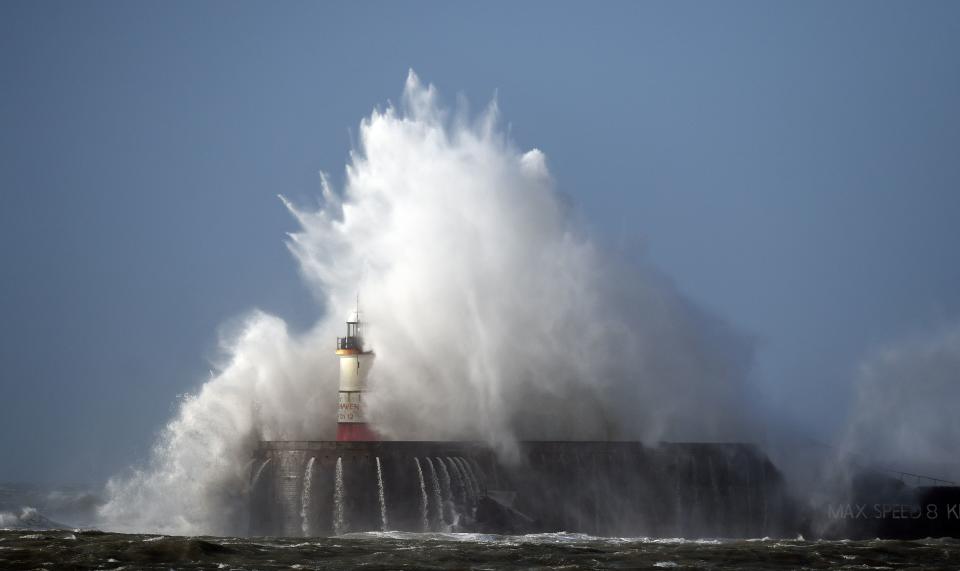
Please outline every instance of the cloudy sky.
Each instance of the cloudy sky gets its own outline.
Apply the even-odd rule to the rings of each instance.
[[[753,337],[757,346],[754,379],[758,403],[812,437],[825,440],[843,423],[859,364],[878,347],[956,323],[960,316],[960,8],[956,3],[857,2],[391,3],[134,3],[0,2],[0,359],[0,480],[97,481],[142,458],[178,400],[208,379],[220,329],[254,306],[268,310],[305,329],[323,312],[303,285],[283,240],[296,226],[276,194],[306,205],[318,199],[320,170],[339,181],[362,117],[398,98],[410,67],[452,101],[459,92],[481,109],[494,94],[518,147],[542,149],[557,183],[587,227],[616,254],[657,265],[685,293]]]

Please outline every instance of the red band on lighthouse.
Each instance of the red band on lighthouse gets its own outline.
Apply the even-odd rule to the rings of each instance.
[[[378,441],[380,437],[365,423],[338,423],[336,438],[337,441]]]

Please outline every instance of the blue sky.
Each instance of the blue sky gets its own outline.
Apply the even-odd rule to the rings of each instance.
[[[206,379],[219,328],[254,306],[276,313],[303,328],[322,312],[303,285],[282,241],[296,226],[275,195],[306,204],[319,195],[318,170],[340,180],[358,121],[376,106],[398,98],[409,67],[451,101],[461,92],[479,109],[495,92],[517,145],[543,149],[557,182],[601,241],[625,256],[651,260],[692,297],[757,339],[756,398],[823,439],[841,422],[857,365],[867,352],[892,341],[955,322],[960,315],[960,5],[951,2],[833,2],[370,3],[3,2],[0,9],[0,258],[1,479],[96,481],[145,455],[180,396]]]

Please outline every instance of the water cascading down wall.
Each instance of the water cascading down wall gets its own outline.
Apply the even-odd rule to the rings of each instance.
[[[782,536],[794,533],[793,516],[780,473],[759,450],[747,444],[664,443],[653,447],[634,442],[522,442],[519,460],[506,464],[482,444],[461,442],[262,442],[251,468],[250,531],[252,535],[318,536],[361,531],[473,531],[487,533],[519,533],[563,531],[600,535],[666,537],[749,537]]]

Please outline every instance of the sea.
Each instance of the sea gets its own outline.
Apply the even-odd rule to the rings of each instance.
[[[203,569],[267,570],[272,569],[440,569],[512,570],[517,569],[857,569],[960,569],[960,541],[953,539],[929,539],[913,541],[818,541],[771,539],[741,540],[707,539],[703,540],[595,537],[578,534],[554,533],[512,536],[469,534],[386,532],[355,533],[326,538],[294,538],[182,537],[145,534],[125,534],[88,530],[7,530],[0,531],[0,569],[198,570]]]
[[[526,569],[859,569],[960,569],[960,539],[837,541],[765,538],[748,540],[623,537],[601,537],[564,532],[521,535],[499,535],[459,533],[367,532],[328,537],[192,537],[115,533],[96,529],[90,515],[98,500],[95,493],[79,488],[51,490],[33,487],[0,485],[0,570],[170,570],[373,569],[466,569],[489,570]],[[23,507],[26,500],[39,507]]]

